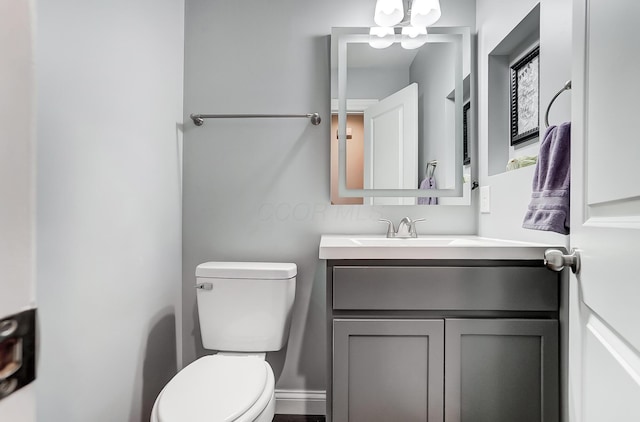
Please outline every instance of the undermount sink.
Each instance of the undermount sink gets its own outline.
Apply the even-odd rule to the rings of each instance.
[[[319,259],[543,259],[544,252],[550,245],[486,238],[476,236],[456,235],[422,236],[415,238],[388,238],[383,235],[371,235],[354,234],[350,235],[323,235],[320,242]]]
[[[449,238],[397,238],[375,237],[357,238],[349,238],[350,241],[359,246],[386,247],[396,247],[400,246],[407,247],[434,246],[446,246],[455,241],[455,239]]]

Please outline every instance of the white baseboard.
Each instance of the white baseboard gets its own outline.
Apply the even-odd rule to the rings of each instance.
[[[325,415],[326,411],[326,391],[288,390],[276,389],[275,393],[276,401],[276,414],[312,415]]]

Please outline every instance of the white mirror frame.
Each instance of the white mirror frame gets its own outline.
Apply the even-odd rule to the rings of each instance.
[[[455,52],[455,92],[454,96],[455,110],[455,189],[430,189],[428,193],[430,197],[463,197],[463,159],[462,155],[463,133],[463,69],[470,69],[471,56],[470,31],[468,27],[429,27],[428,43],[443,42],[449,42],[454,44]],[[337,44],[338,48],[338,138],[339,152],[338,193],[340,197],[425,197],[425,191],[420,189],[348,189],[346,185],[346,155],[347,83],[347,49],[348,43],[369,43],[369,34],[344,34],[338,36]],[[464,50],[468,53],[466,58],[469,62],[465,63]],[[463,50],[463,43],[467,43],[468,48]]]

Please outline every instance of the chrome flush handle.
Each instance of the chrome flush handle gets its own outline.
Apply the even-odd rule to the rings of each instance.
[[[569,266],[574,274],[578,274],[580,270],[580,251],[577,249],[572,249],[570,254],[565,254],[561,251],[557,249],[546,249],[544,256],[544,264],[550,270],[558,272],[563,270],[565,266]]]

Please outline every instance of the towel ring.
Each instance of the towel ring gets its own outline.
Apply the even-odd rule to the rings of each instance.
[[[433,177],[434,174],[437,166],[438,162],[437,160],[432,160],[428,162],[426,168],[426,177]],[[431,173],[429,173],[430,168],[431,166]]]
[[[554,102],[560,94],[564,92],[565,91],[571,90],[572,86],[572,81],[570,80],[565,83],[565,84],[563,88],[557,92],[551,100],[546,110],[545,117],[545,124],[547,129],[549,126],[549,122],[548,118],[550,109]]]

